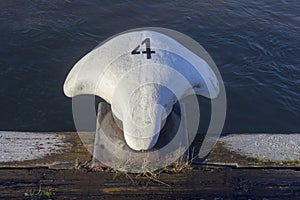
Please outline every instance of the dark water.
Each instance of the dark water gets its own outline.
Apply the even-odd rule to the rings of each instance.
[[[300,4],[297,0],[293,1],[182,1],[167,1],[163,4],[159,1],[144,1],[137,4],[133,1],[120,1],[116,4],[109,1],[96,1],[40,0],[32,1],[1,0],[0,5],[0,95],[0,130],[39,131],[54,131],[75,130],[72,115],[72,101],[63,94],[62,86],[67,74],[74,64],[85,54],[95,47],[98,43],[111,36],[127,29],[149,26],[157,26],[173,29],[189,35],[203,45],[215,61],[224,80],[227,93],[228,109],[224,132],[300,132],[300,126],[300,15]]]

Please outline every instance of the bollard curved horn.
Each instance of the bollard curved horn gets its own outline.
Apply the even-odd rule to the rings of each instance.
[[[166,32],[156,28],[145,28],[132,30],[118,35],[111,38],[102,43],[76,63],[65,80],[64,87],[64,92],[68,97],[72,97],[83,94],[90,94],[99,96],[111,104],[112,111],[115,117],[121,121],[125,139],[128,146],[135,150],[147,150],[152,148],[156,143],[161,129],[165,120],[170,113],[174,104],[177,101],[186,96],[195,93],[212,99],[217,97],[219,93],[219,83],[215,74],[206,61],[195,54],[183,44]]]

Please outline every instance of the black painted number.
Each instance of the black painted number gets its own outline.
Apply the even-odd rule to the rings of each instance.
[[[141,45],[144,45],[145,43],[146,49],[145,51],[142,51],[142,54],[146,54],[147,55],[147,59],[151,59],[151,54],[154,54],[155,52],[156,51],[152,51],[150,45],[150,38],[146,38],[146,39],[142,41]],[[136,55],[141,53],[141,51],[139,51],[140,45],[138,45],[131,53],[131,55]]]

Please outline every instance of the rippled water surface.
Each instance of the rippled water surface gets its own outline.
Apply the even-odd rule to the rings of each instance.
[[[106,38],[125,30],[138,27],[155,26],[173,29],[189,35],[205,47],[216,63],[225,83],[228,105],[227,118],[223,132],[300,132],[300,126],[300,15],[300,3],[296,1],[181,1],[139,1],[102,1],[40,0],[32,1],[1,0],[0,5],[0,95],[0,130],[41,131],[54,131],[75,130],[72,115],[72,101],[63,95],[62,86],[65,78],[72,66],[85,54]]]

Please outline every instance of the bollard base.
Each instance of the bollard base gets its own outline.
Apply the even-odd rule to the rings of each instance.
[[[166,164],[172,164],[171,159],[175,162],[189,162],[189,154],[187,150],[189,143],[189,137],[185,127],[185,123],[180,123],[181,120],[179,115],[174,112],[171,113],[166,122],[165,125],[161,131],[160,136],[154,148],[148,151],[136,151],[131,149],[126,143],[124,137],[123,132],[114,120],[110,106],[108,103],[102,102],[98,104],[98,112],[97,117],[95,139],[92,163],[92,168],[97,168],[106,166],[123,171],[128,170],[132,172],[137,172],[140,170],[156,170],[156,168],[162,167]],[[171,141],[175,139],[181,142],[177,143]],[[182,124],[180,128],[178,124]],[[147,166],[147,169],[143,168]]]

